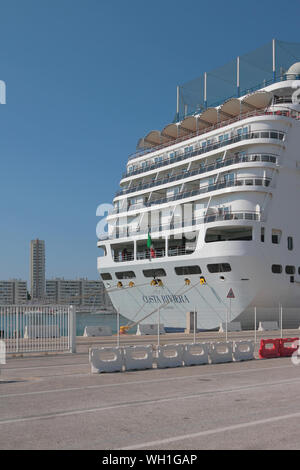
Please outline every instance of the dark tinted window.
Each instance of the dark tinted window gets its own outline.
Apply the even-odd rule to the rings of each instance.
[[[101,273],[100,275],[103,281],[104,280],[112,280],[112,277],[110,273]]]
[[[193,266],[175,267],[175,271],[177,275],[183,275],[200,274],[202,272],[199,266],[195,265]]]
[[[275,273],[282,273],[282,266],[280,265],[275,264],[273,265],[272,266],[272,272]]]
[[[295,267],[293,266],[286,266],[285,270],[286,272],[286,274],[291,274],[291,275],[295,274]]]
[[[134,278],[136,277],[134,272],[132,271],[125,271],[121,272],[117,272],[115,273],[118,280],[119,279],[129,279]]]
[[[217,264],[208,264],[207,267],[209,272],[212,273],[226,272],[230,272],[231,271],[231,267],[229,263],[221,263]]]
[[[287,238],[288,244],[288,250],[293,250],[293,237],[289,237]]]
[[[143,273],[145,277],[151,277],[155,278],[158,277],[162,277],[166,276],[166,273],[164,269],[156,268],[158,269],[151,269],[143,270]]]

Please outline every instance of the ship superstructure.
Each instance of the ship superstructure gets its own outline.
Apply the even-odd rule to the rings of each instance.
[[[208,106],[207,102],[196,112],[180,116],[177,106],[177,119],[160,131],[152,131],[139,141],[137,152],[130,157],[114,200],[114,211],[107,217],[108,233],[97,242],[103,253],[98,259],[99,272],[115,308],[131,321],[157,322],[157,311],[163,324],[175,327],[185,326],[187,311],[197,310],[198,316],[198,327],[206,329],[214,328],[227,319],[241,321],[243,327],[253,327],[255,307],[258,320],[278,320],[280,304],[284,307],[284,325],[300,326],[300,208],[300,107],[296,92],[300,87],[300,62],[294,62],[286,71],[255,91],[244,94],[228,99],[214,106]],[[235,292],[229,309],[228,291]]]

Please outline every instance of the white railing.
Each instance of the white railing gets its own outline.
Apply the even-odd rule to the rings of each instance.
[[[76,311],[73,306],[19,305],[2,305],[0,308],[0,339],[5,341],[7,354],[39,352],[76,352]]]

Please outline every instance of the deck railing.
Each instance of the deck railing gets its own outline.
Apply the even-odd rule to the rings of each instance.
[[[210,214],[195,218],[191,218],[191,220],[186,220],[175,223],[153,226],[151,228],[147,227],[141,228],[134,228],[127,226],[114,230],[109,236],[105,235],[99,239],[101,240],[118,239],[131,237],[141,235],[147,235],[149,231],[153,234],[159,234],[161,232],[170,231],[182,228],[183,232],[189,230],[197,225],[202,224],[224,221],[235,221],[239,220],[252,221],[262,221],[262,215],[260,212],[242,211],[233,211],[231,212],[218,212],[214,214]],[[123,260],[129,261],[133,260],[133,253],[129,253],[127,258]]]
[[[136,175],[166,166],[175,163],[186,160],[189,158],[207,153],[213,150],[219,149],[225,146],[242,141],[257,138],[269,138],[283,140],[285,133],[283,132],[279,132],[276,130],[265,130],[261,131],[252,131],[247,133],[234,136],[221,142],[217,142],[195,150],[191,152],[187,152],[183,154],[173,157],[169,157],[164,160],[160,162],[149,165],[142,168],[136,169],[129,172],[123,174],[122,178],[130,177]],[[263,132],[263,136],[259,135]]]
[[[300,112],[298,111],[292,110],[289,108],[282,110],[278,110],[270,111],[269,108],[266,108],[262,110],[255,110],[247,113],[241,114],[233,118],[219,122],[208,127],[200,130],[195,131],[172,140],[157,145],[150,148],[142,149],[136,152],[129,156],[128,161],[138,158],[147,154],[155,152],[167,147],[171,146],[190,139],[210,132],[251,117],[262,116],[267,115],[282,116],[300,120]]]
[[[226,167],[242,163],[257,162],[269,162],[275,164],[277,163],[277,155],[269,154],[262,154],[254,153],[256,154],[236,155],[232,156],[225,159],[221,161],[211,163],[189,171],[183,171],[177,174],[147,183],[138,185],[127,189],[121,190],[116,193],[116,197],[144,190],[162,185],[173,182],[179,181],[186,178],[202,174]]]
[[[271,178],[255,177],[246,177],[241,178],[235,178],[231,180],[225,180],[215,183],[211,184],[209,183],[197,189],[180,192],[172,196],[153,200],[151,201],[145,201],[131,206],[128,200],[125,207],[120,208],[118,212],[113,211],[113,214],[118,213],[122,213],[130,211],[138,211],[143,208],[150,207],[189,198],[208,193],[218,190],[232,187],[245,186],[263,186],[268,187],[270,184]]]

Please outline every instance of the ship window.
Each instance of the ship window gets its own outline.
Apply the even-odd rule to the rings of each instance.
[[[252,227],[240,227],[234,226],[232,227],[228,226],[226,227],[215,227],[207,229],[205,237],[205,242],[208,243],[216,242],[233,241],[252,241]]]
[[[273,265],[272,266],[272,273],[278,273],[278,274],[282,273],[282,266],[280,265],[275,264]]]
[[[134,278],[136,277],[134,272],[132,271],[124,271],[120,272],[116,272],[116,274],[115,272],[117,279],[129,279]]]
[[[291,250],[289,251],[293,250],[293,237],[288,237],[287,240],[288,246],[288,250]]]
[[[293,266],[286,266],[285,270],[286,274],[290,274],[291,275],[295,274],[295,267]]]
[[[193,146],[189,146],[184,148],[184,153],[187,154],[193,151]]]
[[[261,242],[264,242],[265,240],[265,229],[263,226],[261,229]]]
[[[279,244],[281,239],[281,234],[282,234],[281,230],[278,230],[272,229],[272,243],[275,244]]]
[[[276,132],[272,132],[271,130],[270,134],[270,138],[277,139],[278,139],[278,133]]]
[[[199,266],[195,265],[193,266],[185,266],[175,267],[175,271],[177,275],[188,275],[197,274],[201,274],[202,272]]]
[[[112,277],[110,273],[101,273],[100,275],[103,281],[104,280],[112,280]]]
[[[220,263],[216,264],[208,264],[207,267],[209,272],[212,273],[226,272],[230,272],[231,271],[231,267],[229,263]]]
[[[143,273],[145,277],[150,277],[154,278],[159,277],[165,277],[166,275],[166,273],[164,269],[158,268],[156,269],[151,269],[143,270]]]

